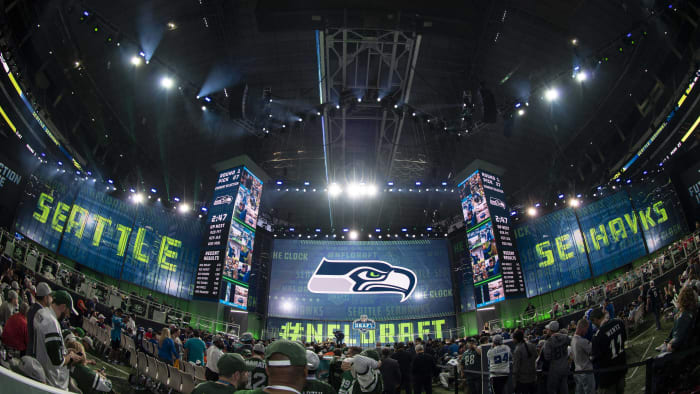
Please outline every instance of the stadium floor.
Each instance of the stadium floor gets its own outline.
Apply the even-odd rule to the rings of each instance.
[[[656,332],[653,321],[648,321],[643,324],[641,328],[630,334],[626,347],[628,363],[637,362],[657,354],[655,347],[659,346],[664,340],[673,326],[673,322],[662,322],[662,330]],[[90,358],[95,360],[96,364],[95,369],[100,369],[104,368],[107,376],[112,380],[114,392],[124,394],[128,393],[147,392],[147,390],[141,391],[137,391],[132,388],[128,381],[129,374],[134,371],[129,365],[114,365],[92,354]],[[627,373],[625,393],[637,393],[644,392],[645,388],[645,367],[631,368]],[[433,385],[433,392],[436,394],[450,394],[455,392],[453,388],[448,390],[443,388],[439,385]],[[460,392],[464,392],[463,388]]]

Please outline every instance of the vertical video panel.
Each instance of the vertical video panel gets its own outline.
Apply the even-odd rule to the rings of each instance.
[[[462,209],[465,221],[465,225],[468,230],[481,223],[489,218],[489,213],[482,182],[478,170],[458,186]]]

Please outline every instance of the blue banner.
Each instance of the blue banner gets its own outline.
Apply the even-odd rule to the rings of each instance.
[[[121,279],[156,291],[182,298],[191,298],[203,229],[203,222],[178,213],[166,212],[162,206],[132,205],[112,197],[96,189],[92,182],[73,182],[69,179],[61,180],[57,178],[49,180],[34,180],[27,186],[25,198],[18,214],[15,229],[34,241],[55,252],[62,234],[63,234],[59,253],[87,267],[115,278]]]
[[[527,296],[531,297],[574,284],[591,276],[582,235],[579,229],[573,209],[567,208],[541,217],[519,226],[514,230],[527,291]]]
[[[674,241],[687,232],[687,226],[679,198],[668,178],[659,178],[648,180],[641,184],[634,186],[631,190],[632,203],[642,219],[643,232],[647,247],[651,253]]]
[[[378,341],[385,346],[400,342],[414,341],[417,336],[425,340],[432,339],[439,339],[464,336],[462,332],[454,330],[456,323],[455,315],[442,317],[411,320],[377,322],[368,318],[360,316],[351,321],[346,320],[332,321],[306,320],[293,320],[281,318],[267,318],[267,331],[270,337],[292,340],[299,340],[309,342],[320,342],[330,339],[335,342],[334,332],[339,331],[343,332],[344,338],[343,342],[349,346],[355,346],[374,347]]]
[[[367,315],[371,320],[412,319],[433,316],[443,316],[454,313],[450,266],[446,240],[386,241],[362,242],[358,241],[340,242],[331,241],[275,240],[273,246],[272,264],[270,277],[269,316],[303,319],[330,320],[342,320],[352,316]]]
[[[594,277],[620,267],[646,254],[642,232],[642,227],[648,227],[649,221],[644,216],[638,217],[632,207],[628,194],[624,192],[619,192],[605,198],[582,207],[577,210],[581,228],[588,250]],[[641,210],[647,207],[640,207]]]

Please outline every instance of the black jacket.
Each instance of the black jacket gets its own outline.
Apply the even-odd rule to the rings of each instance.
[[[413,357],[408,351],[404,350],[400,350],[395,352],[391,357],[398,362],[403,380],[410,380],[411,372],[411,366],[413,361]]]
[[[413,376],[419,379],[424,378],[428,378],[432,377],[436,364],[435,359],[431,356],[425,353],[418,353],[416,357],[413,361],[412,368],[412,372]]]
[[[389,358],[382,359],[381,366],[379,367],[383,380],[385,389],[387,389],[391,392],[400,385],[401,380],[402,376],[401,370],[399,364],[395,359]]]

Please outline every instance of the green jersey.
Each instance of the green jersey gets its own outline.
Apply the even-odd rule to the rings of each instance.
[[[195,387],[191,394],[232,394],[236,392],[236,390],[234,386],[227,384],[223,384],[211,381],[207,381],[199,384]]]
[[[340,387],[338,390],[338,394],[349,394],[353,383],[354,379],[350,370],[343,372]]]
[[[70,375],[75,381],[78,387],[82,392],[83,394],[105,392],[112,392],[112,383],[90,368],[84,365],[77,365],[70,368]]]
[[[246,360],[246,364],[253,367],[249,374],[249,381],[246,387],[248,389],[261,389],[267,386],[267,375],[265,369],[265,364],[264,360],[256,358],[251,358]]]
[[[334,388],[329,384],[314,378],[307,378],[306,382],[302,391],[302,394],[337,394]]]

